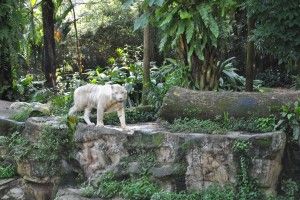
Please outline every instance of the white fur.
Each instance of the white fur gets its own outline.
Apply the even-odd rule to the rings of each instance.
[[[84,118],[85,122],[89,125],[95,124],[91,122],[89,117],[92,109],[95,108],[97,109],[97,126],[104,126],[103,121],[104,112],[110,112],[117,111],[121,126],[122,129],[127,129],[125,121],[125,115],[124,102],[127,98],[127,92],[125,88],[120,85],[116,84],[112,85],[98,85],[88,84],[77,88],[74,92],[74,105],[69,111],[69,115],[73,115],[75,112],[84,110]]]

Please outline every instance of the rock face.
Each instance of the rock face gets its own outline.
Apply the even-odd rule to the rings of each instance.
[[[3,200],[25,200],[25,197],[23,189],[23,184],[22,184],[20,179],[12,178],[8,178],[10,179],[1,179],[0,182],[0,199]]]
[[[28,141],[28,147],[32,146],[36,147],[31,150],[29,155],[22,159],[17,161],[17,173],[21,176],[24,183],[24,187],[23,187],[25,198],[26,199],[42,200],[53,199],[55,195],[58,184],[60,179],[59,174],[51,174],[48,170],[54,167],[60,168],[61,164],[60,161],[48,169],[44,162],[47,158],[44,157],[48,155],[39,155],[45,158],[36,157],[37,154],[51,153],[51,156],[56,156],[60,158],[61,151],[59,146],[56,147],[55,152],[48,152],[52,149],[47,145],[55,145],[56,143],[51,144],[44,141],[46,138],[51,137],[50,135],[56,134],[55,137],[62,138],[62,136],[67,134],[67,126],[63,123],[62,123],[60,118],[52,117],[32,117],[27,120],[25,124],[25,129],[21,132],[22,137]]]
[[[121,176],[126,176],[136,173],[141,173],[147,166],[152,174],[153,178],[160,182],[164,188],[169,190],[198,189],[202,189],[212,184],[216,183],[222,185],[236,182],[237,168],[237,156],[233,149],[233,147],[236,141],[247,141],[251,144],[248,151],[251,157],[253,157],[251,175],[256,178],[264,190],[268,193],[274,193],[279,175],[281,170],[281,160],[285,144],[285,134],[281,132],[277,132],[257,134],[250,134],[234,132],[223,135],[171,133],[154,123],[147,123],[130,127],[134,132],[133,136],[119,130],[105,127],[101,128],[80,124],[77,129],[75,135],[76,142],[79,147],[77,154],[77,158],[84,170],[86,177],[93,179],[93,177],[108,171],[112,171]]]

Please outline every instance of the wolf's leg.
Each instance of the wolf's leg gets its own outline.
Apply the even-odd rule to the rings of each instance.
[[[84,118],[85,122],[89,125],[93,125],[95,124],[91,122],[89,117],[92,109],[91,107],[86,107],[88,108],[85,108],[84,114]]]

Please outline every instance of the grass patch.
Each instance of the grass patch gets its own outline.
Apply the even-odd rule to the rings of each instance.
[[[222,133],[226,132],[226,128],[225,130],[221,125],[216,122],[210,120],[206,120],[190,119],[185,118],[183,119],[176,119],[172,124],[168,125],[168,127],[171,131],[172,132],[180,132],[199,133]]]
[[[158,185],[151,181],[149,177],[145,176],[138,178],[133,178],[125,180],[117,180],[113,173],[106,173],[97,180],[95,185],[89,184],[83,186],[80,190],[81,196],[88,197],[98,197],[107,199],[119,196],[126,199],[135,200],[150,200],[152,195],[160,191]]]
[[[244,131],[253,133],[257,132],[261,133],[273,131],[275,126],[275,119],[272,115],[271,117],[263,118],[238,119],[232,118],[209,120],[189,119],[187,118],[174,120],[174,122],[166,125],[166,128],[170,129],[171,132],[178,132],[199,133],[218,134],[222,134],[231,131]]]

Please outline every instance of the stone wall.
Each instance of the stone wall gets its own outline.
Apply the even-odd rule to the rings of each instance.
[[[281,161],[286,141],[285,134],[281,132],[276,132],[257,134],[250,134],[239,132],[230,132],[225,135],[216,135],[197,133],[171,133],[166,130],[156,123],[145,123],[128,126],[134,134],[131,135],[115,127],[108,126],[100,128],[83,124],[78,125],[74,136],[76,148],[75,157],[84,173],[85,177],[91,180],[106,172],[111,171],[121,177],[143,173],[146,169],[159,184],[167,190],[172,191],[202,189],[214,183],[222,185],[236,182],[237,168],[237,158],[232,146],[237,141],[249,141],[251,145],[248,151],[252,159],[251,175],[257,179],[261,187],[268,193],[274,193],[282,166]],[[19,186],[11,187],[10,184],[14,179],[0,183],[0,199],[10,197],[16,193],[21,193],[22,199],[46,199],[54,196],[61,177],[50,177],[41,175],[38,170],[39,163],[28,159],[18,163],[18,172],[21,178],[17,180]],[[61,124],[61,119],[53,117],[37,117],[28,119],[21,134],[29,140],[31,144],[35,144],[41,136],[42,128],[50,126],[58,130],[60,134],[67,134],[67,127]],[[62,171],[70,169],[71,165],[63,167],[66,162],[62,160]]]
[[[133,136],[119,130],[111,128],[98,128],[81,124],[78,125],[75,135],[75,139],[78,146],[77,159],[84,170],[86,177],[92,179],[100,174],[108,171],[112,171],[121,176],[126,176],[130,174],[139,173],[143,170],[144,166],[150,166],[150,171],[153,177],[167,189],[173,191],[185,189],[189,190],[196,189],[202,189],[212,184],[216,183],[222,185],[229,183],[235,183],[237,172],[237,165],[236,156],[233,150],[234,141],[240,140],[249,141],[251,144],[249,151],[252,158],[252,168],[251,172],[252,176],[256,178],[263,189],[268,193],[274,193],[276,188],[278,177],[281,171],[281,159],[283,154],[285,143],[285,134],[281,132],[277,132],[258,134],[250,134],[238,132],[231,132],[225,135],[171,133],[154,123],[147,123],[130,127],[134,132]]]

